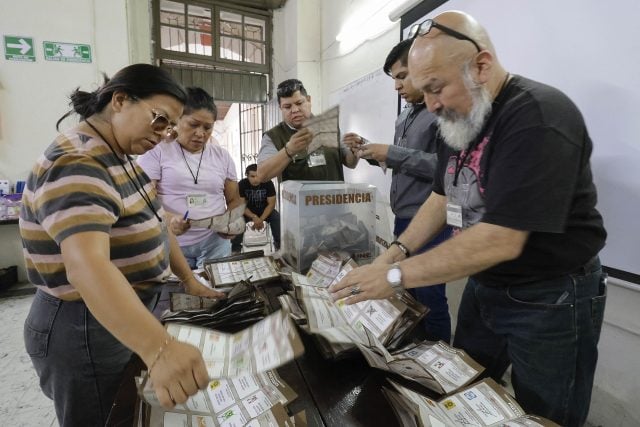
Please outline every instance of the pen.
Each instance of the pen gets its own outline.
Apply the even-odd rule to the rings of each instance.
[[[184,215],[183,218],[183,220],[187,220],[189,212],[189,210],[187,210]]]

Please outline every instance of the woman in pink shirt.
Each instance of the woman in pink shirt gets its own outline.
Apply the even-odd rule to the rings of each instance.
[[[167,222],[174,233],[184,254],[192,268],[201,268],[205,260],[229,256],[231,252],[230,236],[219,234],[207,228],[191,227],[190,219],[197,220],[219,215],[241,203],[238,190],[236,171],[234,163],[228,152],[218,144],[209,143],[217,113],[213,98],[201,88],[191,87],[187,88],[188,98],[184,108],[184,112],[177,125],[177,138],[173,141],[160,144],[137,159],[138,163],[155,183],[160,198],[167,215]]]

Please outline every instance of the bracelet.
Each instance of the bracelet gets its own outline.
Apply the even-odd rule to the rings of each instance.
[[[411,254],[408,248],[402,243],[397,240],[391,242],[391,245],[396,244],[398,247],[405,256],[407,258],[408,258],[412,255]]]
[[[165,350],[168,346],[170,342],[174,340],[174,336],[170,336],[170,338],[165,339],[164,343],[161,346],[155,356],[153,360],[148,369],[148,374],[149,378],[151,376],[151,372],[156,363],[159,359],[161,355]]]
[[[291,161],[293,161],[293,159],[292,155],[288,152],[286,143],[284,146],[284,150],[286,154]]]

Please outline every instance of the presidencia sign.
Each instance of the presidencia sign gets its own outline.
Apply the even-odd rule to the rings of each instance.
[[[33,38],[21,36],[11,36],[5,35],[4,38],[5,59],[9,60],[18,61],[35,62],[35,55]]]
[[[43,44],[45,60],[49,61],[70,62],[88,63],[92,62],[91,51],[90,45],[84,44],[67,43],[59,42],[44,41]]]

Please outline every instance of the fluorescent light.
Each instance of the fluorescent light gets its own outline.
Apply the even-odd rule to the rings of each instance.
[[[358,9],[352,12],[343,24],[341,30],[336,37],[336,40],[341,43],[341,47],[347,50],[351,50],[368,40],[372,39],[384,33],[396,24],[389,20],[388,15],[394,3],[387,0],[378,0],[376,1],[367,1]]]

